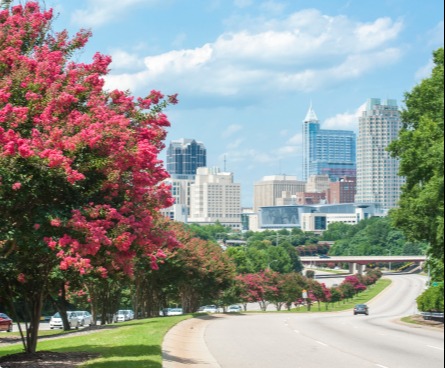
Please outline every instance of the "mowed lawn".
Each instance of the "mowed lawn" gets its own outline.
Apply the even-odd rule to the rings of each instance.
[[[84,364],[80,367],[97,368],[162,368],[162,344],[165,334],[174,326],[178,323],[193,316],[182,316],[178,317],[160,318],[146,320],[129,322],[116,325],[112,325],[102,330],[80,335],[51,340],[44,340],[39,343],[38,351],[49,351],[65,353],[70,352],[86,352],[100,355],[100,357]],[[3,356],[22,352],[22,345],[16,345],[0,348],[0,356]]]
[[[317,303],[312,306],[311,313],[328,312],[339,312],[343,311],[352,310],[356,304],[366,304],[368,303],[378,296],[389,287],[393,282],[389,279],[382,279],[378,280],[376,284],[370,287],[365,291],[361,293],[352,299],[339,302],[334,304],[330,302],[327,306],[326,303],[321,303],[320,309]],[[303,313],[308,313],[307,309],[308,308],[304,307],[299,309],[293,309],[292,312]]]

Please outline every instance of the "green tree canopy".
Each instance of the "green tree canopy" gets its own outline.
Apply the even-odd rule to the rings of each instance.
[[[419,241],[425,241],[431,244],[430,253],[433,258],[439,260],[443,269],[444,253],[444,49],[440,48],[434,54],[435,67],[430,77],[424,80],[410,92],[406,94],[406,108],[402,114],[404,125],[399,137],[389,148],[393,156],[400,159],[401,164],[400,175],[406,177],[406,184],[404,185],[399,208],[391,212],[391,216],[395,225],[404,231],[410,240]]]

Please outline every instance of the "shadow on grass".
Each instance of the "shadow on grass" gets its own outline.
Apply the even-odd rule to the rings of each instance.
[[[157,345],[130,345],[126,346],[110,347],[94,345],[81,345],[76,347],[76,351],[85,352],[99,356],[98,358],[85,363],[85,367],[98,368],[141,368],[145,367],[156,368],[162,368],[162,364],[151,359],[154,357],[160,357],[162,354],[161,346]],[[54,352],[67,353],[71,349],[50,349]],[[102,360],[97,362],[93,360]]]

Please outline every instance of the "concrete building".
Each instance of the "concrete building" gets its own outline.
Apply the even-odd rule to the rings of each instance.
[[[171,187],[171,191],[172,195],[175,200],[175,205],[170,208],[161,211],[165,216],[175,221],[187,223],[190,211],[191,201],[191,186],[194,182],[194,180],[188,179],[183,179],[169,178],[164,182]]]
[[[323,231],[327,229],[328,225],[334,222],[343,222],[351,224],[355,224],[365,219],[372,217],[384,215],[378,207],[372,204],[355,205],[353,204],[340,204],[334,205],[321,204],[317,205],[264,207],[259,210],[260,229],[270,229],[274,230],[279,229],[305,228],[308,231]]]
[[[219,221],[223,226],[228,226],[236,230],[241,230],[242,226],[241,217],[241,185],[234,182],[234,177],[233,173],[222,172],[218,169],[198,168],[195,183],[191,185],[191,201],[189,222],[204,225],[213,224]]]
[[[358,143],[357,166],[357,190],[356,203],[374,203],[387,210],[396,207],[401,194],[401,188],[405,180],[398,175],[399,169],[399,161],[393,158],[387,150],[388,146],[397,138],[402,126],[401,116],[399,110],[396,100],[381,100],[376,98],[368,100],[367,107],[359,121],[360,128]]]
[[[334,181],[343,176],[356,176],[356,135],[353,131],[330,130],[322,130],[317,116],[314,110],[311,106],[303,123],[303,139],[304,161],[304,180],[308,180],[313,175],[327,175]]]
[[[326,193],[327,193],[327,202],[330,204],[346,204],[355,202],[355,198],[357,191],[357,177],[345,177],[336,182],[331,182],[329,188]]]
[[[297,193],[296,196],[296,204],[299,205],[311,205],[322,204],[326,204],[327,201],[327,197],[326,192],[321,193],[307,192],[303,192],[301,193]]]
[[[183,179],[193,179],[196,174],[198,167],[207,167],[207,152],[203,143],[192,139],[180,139],[182,140],[172,141],[167,152],[167,170],[172,178]]]
[[[294,195],[298,192],[305,192],[306,182],[298,180],[298,178],[294,176],[278,175],[280,176],[270,176],[264,177],[262,181],[256,183],[254,187],[254,212],[257,213],[261,207],[273,206],[277,205],[277,201],[287,194]]]
[[[306,187],[306,192],[311,193],[323,193],[327,191],[330,187],[330,185],[331,181],[329,175],[311,175],[308,180]]]

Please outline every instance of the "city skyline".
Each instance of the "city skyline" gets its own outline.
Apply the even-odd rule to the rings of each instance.
[[[94,36],[84,52],[75,59],[88,62],[97,51],[112,56],[111,75],[107,80],[107,88],[129,89],[137,96],[147,95],[154,88],[168,94],[179,93],[179,104],[168,109],[167,114],[172,123],[167,141],[189,136],[208,144],[208,167],[223,166],[226,157],[228,171],[233,171],[246,190],[243,194],[244,206],[252,206],[253,183],[268,175],[286,174],[303,177],[301,162],[303,158],[301,124],[311,100],[316,108],[323,129],[338,129],[358,131],[358,116],[367,99],[376,96],[403,101],[404,94],[430,73],[432,65],[432,51],[443,45],[443,1],[427,0],[423,2],[407,2],[403,0],[385,0],[376,5],[372,2],[317,0],[306,2],[283,0],[128,0],[118,3],[101,0],[46,0],[47,7],[54,7],[60,15],[53,26],[58,29],[67,27],[71,35],[81,28],[91,28]],[[166,151],[160,158],[166,160]]]

